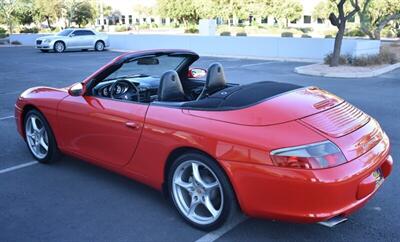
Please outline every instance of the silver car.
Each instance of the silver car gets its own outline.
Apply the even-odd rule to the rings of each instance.
[[[43,52],[47,52],[51,50],[60,53],[66,50],[75,50],[80,49],[82,50],[93,49],[97,51],[102,51],[110,45],[109,40],[107,35],[98,33],[92,30],[88,29],[65,29],[55,35],[51,35],[42,37],[36,39],[36,48],[41,50]]]

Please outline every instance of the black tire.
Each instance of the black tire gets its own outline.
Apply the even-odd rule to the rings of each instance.
[[[216,161],[209,157],[199,152],[190,152],[192,153],[187,153],[179,157],[174,161],[169,170],[168,179],[168,196],[177,211],[180,215],[187,223],[196,228],[202,230],[207,231],[211,231],[216,229],[223,225],[226,221],[234,216],[238,210],[236,199],[233,189],[230,182],[228,178],[224,172],[219,166]],[[175,171],[181,166],[179,165],[189,161],[199,161],[209,167],[217,178],[222,188],[223,196],[223,202],[222,209],[218,218],[214,222],[207,224],[200,224],[195,222],[188,218],[186,214],[180,209],[173,192],[173,179]]]
[[[105,47],[105,46],[104,42],[99,40],[99,41],[96,42],[94,47],[95,51],[104,51]]]
[[[64,42],[60,41],[58,41],[54,43],[54,47],[53,48],[54,52],[59,53],[60,53],[64,52],[66,47]],[[59,48],[57,47],[60,46]]]
[[[61,157],[61,153],[59,152],[55,138],[51,128],[46,119],[40,112],[34,109],[27,112],[24,117],[24,126],[25,140],[27,144],[28,148],[32,155],[38,162],[48,164],[46,163],[51,163],[57,160]],[[48,141],[48,147],[47,154],[43,157],[40,158],[35,155],[31,149],[31,148],[28,141],[27,128],[27,123],[28,121],[32,116],[39,119],[44,128],[47,133]]]
[[[44,53],[48,53],[49,51],[50,50],[40,49],[40,51]]]

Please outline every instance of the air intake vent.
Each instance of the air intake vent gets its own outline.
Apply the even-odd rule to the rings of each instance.
[[[302,120],[306,123],[326,134],[333,137],[340,137],[348,134],[360,128],[370,121],[370,117],[360,110],[347,102],[343,102],[343,103],[337,106],[320,113],[313,115],[303,119]]]

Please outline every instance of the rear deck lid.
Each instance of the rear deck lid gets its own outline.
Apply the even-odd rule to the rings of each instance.
[[[342,103],[330,109],[325,111],[302,119],[305,123],[313,127],[331,137],[336,138],[344,136],[362,127],[370,121],[370,117],[360,110],[352,105],[346,102],[342,102]]]
[[[183,112],[196,116],[230,123],[253,126],[261,126],[277,124],[300,119],[323,112],[343,103],[344,101],[340,98],[326,91],[316,87],[307,87],[293,90],[280,94],[248,107],[239,108],[234,110],[219,110],[215,111],[211,110],[199,110],[191,109],[185,110]]]

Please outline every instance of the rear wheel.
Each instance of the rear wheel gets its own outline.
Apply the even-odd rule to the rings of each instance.
[[[236,200],[229,181],[224,173],[214,160],[200,153],[188,153],[176,159],[171,168],[168,177],[169,193],[175,207],[179,213],[185,220],[188,223],[197,228],[204,230],[212,230],[219,227],[233,214],[236,207]]]
[[[104,42],[100,41],[97,41],[95,44],[95,50],[98,51],[103,51],[105,48]]]
[[[25,138],[26,142],[31,153],[39,162],[44,163],[49,163],[54,161],[58,158],[60,154],[58,150],[55,138],[49,125],[45,118],[41,113],[36,110],[31,110],[24,116]]]
[[[65,44],[62,42],[61,41],[57,41],[54,45],[54,51],[58,53],[61,53],[65,51]]]

